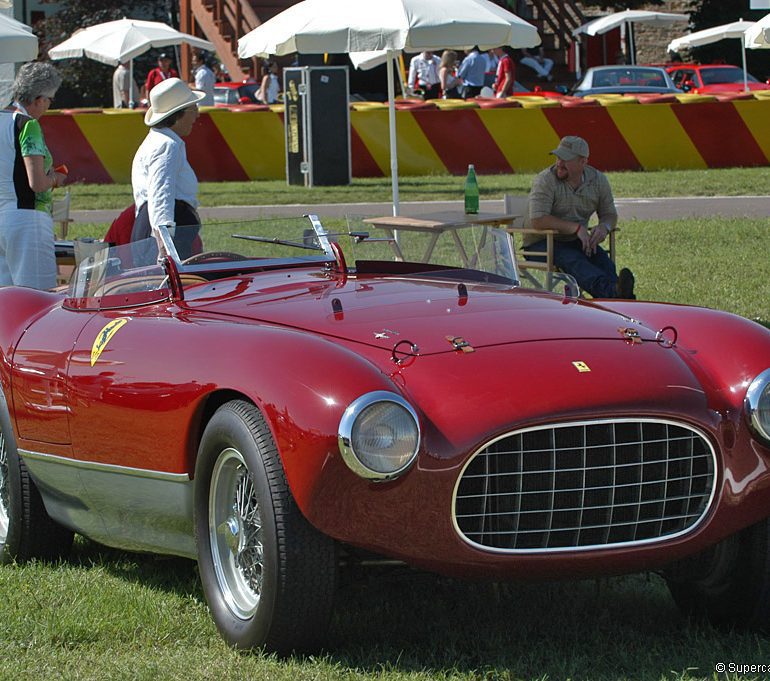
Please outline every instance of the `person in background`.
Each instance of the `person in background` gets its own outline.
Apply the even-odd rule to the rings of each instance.
[[[494,86],[495,98],[504,98],[513,94],[515,81],[515,65],[511,57],[502,46],[494,49],[494,53],[499,60],[497,67],[496,78]]]
[[[484,86],[493,88],[496,80],[497,68],[500,60],[495,50],[489,50],[484,53],[484,57],[486,61],[486,65],[484,77]]]
[[[520,64],[532,69],[540,80],[546,80],[550,82],[554,79],[550,72],[555,64],[553,60],[544,56],[542,45],[534,51],[526,49],[521,49],[521,53]]]
[[[193,51],[191,58],[191,64],[193,68],[193,74],[194,82],[189,85],[197,90],[205,93],[205,97],[200,102],[200,106],[214,106],[214,87],[216,80],[215,74],[208,66],[205,60],[200,52]]]
[[[148,74],[145,84],[145,96],[149,97],[151,90],[158,84],[170,78],[178,78],[178,73],[175,69],[171,68],[171,57],[166,53],[162,53],[158,56],[157,67],[152,69]]]
[[[157,235],[157,227],[169,226],[180,258],[184,259],[193,254],[193,243],[199,231],[200,219],[197,213],[198,180],[187,159],[184,138],[189,135],[198,116],[198,103],[206,96],[203,92],[192,90],[179,78],[169,78],[156,86],[150,93],[150,106],[143,119],[150,130],[134,156],[131,175],[136,213],[131,240],[138,241]]]
[[[484,80],[487,63],[486,57],[480,53],[477,47],[467,51],[458,71],[458,75],[463,81],[462,92],[463,98],[477,97],[480,93],[482,88],[485,84]]]
[[[128,62],[121,62],[115,70],[113,74],[112,82],[113,96],[113,108],[129,108],[132,103],[135,107],[139,100],[139,90],[136,83],[131,76],[130,70],[128,66]]]
[[[440,59],[430,51],[425,51],[411,58],[408,76],[407,85],[412,94],[421,89],[424,99],[435,99],[439,97],[439,73]]]
[[[231,79],[228,74],[224,66],[221,62],[215,62],[213,70],[216,78],[216,82],[231,82]]]
[[[618,276],[613,262],[600,245],[616,227],[618,216],[609,182],[604,174],[588,165],[589,147],[585,140],[576,136],[565,136],[551,153],[557,158],[555,163],[534,177],[529,197],[529,218],[533,229],[554,230],[554,263],[563,271],[573,276],[581,288],[594,297],[634,299],[634,277],[629,269],[623,267]],[[546,240],[536,235],[525,235],[524,246],[527,250],[546,251]],[[595,212],[599,223],[589,230],[589,221]]]
[[[456,52],[452,50],[445,50],[442,54],[439,70],[439,78],[441,91],[441,95],[444,99],[453,98],[461,98],[460,89],[463,83],[462,79],[456,75],[456,70],[458,57]]]
[[[0,248],[0,285],[16,285],[45,290],[56,286],[56,265],[52,215],[52,189],[62,186],[68,175],[54,169],[51,155],[46,145],[39,119],[48,110],[62,80],[55,68],[48,63],[33,62],[21,66],[13,85],[14,111],[0,113]]]
[[[278,100],[280,90],[280,86],[278,76],[278,65],[276,61],[272,60],[266,60],[263,65],[264,73],[259,90],[256,96],[259,101],[265,104],[275,104]]]

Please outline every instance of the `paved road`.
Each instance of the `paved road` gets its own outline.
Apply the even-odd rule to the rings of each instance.
[[[721,216],[728,217],[770,217],[770,196],[740,196],[736,197],[687,197],[647,198],[643,199],[625,198],[616,201],[621,219],[668,220],[687,217]],[[251,218],[274,216],[300,216],[305,213],[314,213],[322,217],[343,217],[347,215],[366,216],[391,215],[391,203],[356,203],[342,204],[251,206],[227,206],[199,209],[203,220],[213,218],[239,220]],[[401,204],[401,213],[405,215],[418,215],[430,212],[448,210],[462,210],[462,201],[448,202],[405,202]],[[72,210],[72,217],[75,222],[109,223],[118,215],[118,210]],[[503,200],[483,200],[480,209],[487,211],[503,211]]]

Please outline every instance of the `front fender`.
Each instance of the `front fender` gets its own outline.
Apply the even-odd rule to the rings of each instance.
[[[677,336],[676,346],[680,354],[692,369],[704,386],[710,388],[712,397],[723,401],[722,405],[713,405],[719,410],[741,410],[748,386],[755,377],[770,366],[770,330],[757,323],[736,315],[706,308],[654,303],[613,303],[607,306],[641,323],[653,330],[659,330],[665,327],[674,327]]]
[[[389,376],[354,351],[316,335],[284,328],[245,324],[229,325],[217,344],[223,352],[206,360],[207,375],[214,377],[212,387],[234,390],[248,396],[263,413],[274,438],[291,491],[301,510],[309,516],[315,489],[326,466],[339,467],[341,459],[337,442],[338,426],[343,413],[349,404],[364,393],[379,390],[401,393]],[[215,325],[202,324],[211,327],[203,333],[215,333]],[[212,342],[200,338],[199,342],[212,348]],[[221,341],[226,337],[226,349]]]

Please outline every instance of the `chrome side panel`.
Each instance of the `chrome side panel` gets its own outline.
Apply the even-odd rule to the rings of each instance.
[[[40,492],[49,515],[58,522],[99,543],[126,550],[176,555],[196,559],[193,523],[193,484],[188,475],[77,461],[44,453],[18,450]]]

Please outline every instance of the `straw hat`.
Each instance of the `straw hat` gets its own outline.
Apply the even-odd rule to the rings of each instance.
[[[149,93],[150,106],[145,115],[144,121],[147,126],[153,126],[172,114],[201,100],[206,96],[204,92],[190,89],[180,78],[169,78],[155,86]]]

